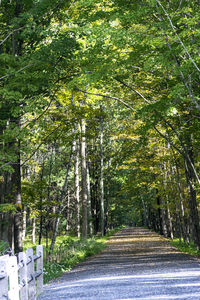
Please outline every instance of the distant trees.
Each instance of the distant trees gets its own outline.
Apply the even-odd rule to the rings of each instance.
[[[18,1],[9,2],[2,0],[0,7],[0,60],[1,64],[0,77],[0,140],[0,239],[7,240],[18,252],[22,247],[22,236],[32,233],[34,241],[36,232],[40,243],[42,237],[51,238],[51,246],[47,245],[52,251],[57,234],[64,233],[73,233],[83,237],[99,232],[103,235],[107,228],[121,224],[142,224],[155,229],[170,237],[177,236],[187,241],[192,240],[196,246],[200,247],[199,208],[199,106],[199,23],[199,1],[179,1],[105,1],[29,1],[25,3]]]

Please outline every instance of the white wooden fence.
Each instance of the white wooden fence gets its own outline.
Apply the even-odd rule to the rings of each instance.
[[[43,288],[43,247],[39,244],[36,249],[36,255],[33,254],[33,249],[29,249],[25,252],[18,253],[17,256],[10,256],[8,255],[0,256],[0,300],[35,300],[37,296],[42,292]]]

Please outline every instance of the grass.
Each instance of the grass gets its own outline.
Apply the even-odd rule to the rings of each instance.
[[[183,241],[181,241],[177,238],[178,239],[170,240],[170,244],[173,246],[174,246],[180,250],[178,251],[192,255],[196,257],[200,257],[200,250],[198,250],[196,246],[192,243],[189,244]]]
[[[0,240],[0,256],[8,253],[6,252],[10,250],[10,248],[8,242],[3,242],[5,241]]]
[[[62,273],[70,270],[74,266],[80,262],[85,260],[88,257],[98,253],[102,251],[106,246],[106,242],[110,236],[122,228],[117,228],[113,230],[110,230],[104,237],[100,237],[96,236],[91,238],[85,239],[80,239],[76,237],[68,236],[58,236],[56,242],[54,251],[51,257],[51,261],[47,263],[45,259],[46,247],[46,241],[42,239],[42,244],[44,248],[44,284],[62,275]],[[32,244],[30,240],[26,240],[24,243],[24,252],[28,248],[36,248],[36,244]]]

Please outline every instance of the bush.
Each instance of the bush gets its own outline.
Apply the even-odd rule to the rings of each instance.
[[[171,245],[176,247],[177,248],[182,252],[198,257],[200,257],[200,250],[192,243],[189,244],[183,241],[179,241],[179,239],[175,239],[171,241],[170,242]]]

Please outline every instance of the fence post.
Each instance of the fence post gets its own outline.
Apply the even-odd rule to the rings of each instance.
[[[7,264],[7,260],[9,256],[7,255],[0,257],[0,299],[4,300],[8,299],[8,275],[6,271]]]
[[[42,245],[38,245],[36,249],[36,253],[37,257],[40,257],[37,260],[37,265],[36,270],[38,274],[40,274],[37,278],[37,293],[38,295],[42,293],[43,289],[43,247]]]
[[[21,300],[28,299],[28,290],[27,273],[27,258],[25,253],[24,252],[20,252],[18,255],[19,270],[20,286],[20,298]]]
[[[9,290],[8,292],[9,300],[19,300],[19,289],[18,274],[17,257],[15,256],[11,256],[8,258],[7,265],[7,269],[9,280]]]
[[[26,253],[22,252],[18,253],[18,258],[14,256],[5,255],[0,257],[0,300],[36,300],[36,296],[42,293],[43,289],[43,248],[40,244],[36,249],[36,255],[33,255],[33,249],[27,249]],[[37,294],[36,291],[36,278],[37,280]],[[36,272],[35,269],[35,264],[36,266]]]
[[[26,252],[27,260],[27,276],[28,288],[28,292],[29,300],[35,300],[36,298],[35,284],[34,267],[33,249],[31,247],[29,250],[28,248]]]

